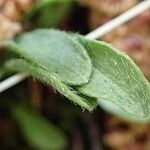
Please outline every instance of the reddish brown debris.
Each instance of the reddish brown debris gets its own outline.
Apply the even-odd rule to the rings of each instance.
[[[15,22],[11,21],[7,18],[0,14],[0,42],[4,41],[4,40],[12,38],[15,34],[21,31],[22,27],[20,23],[19,22]]]
[[[35,2],[35,0],[0,0],[0,42],[3,42],[4,40],[12,38],[16,34],[22,30],[21,19],[24,12],[28,11],[28,10]]]
[[[148,123],[147,125],[141,124],[129,123],[119,119],[112,116],[108,116],[106,120],[106,131],[103,136],[103,141],[105,145],[113,150],[149,150],[150,148],[150,126]]]
[[[106,14],[107,16],[111,16],[112,17],[117,15],[127,10],[133,6],[137,3],[137,0],[78,0],[81,4],[88,7],[92,10]]]

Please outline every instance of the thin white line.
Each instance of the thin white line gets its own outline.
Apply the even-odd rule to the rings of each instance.
[[[86,35],[85,37],[89,39],[96,39],[100,37],[109,32],[118,27],[124,23],[128,21],[141,13],[146,10],[150,8],[150,0],[146,0],[138,4],[134,7],[130,9],[124,13],[120,15],[111,21],[105,24],[93,31]],[[22,81],[27,77],[27,75],[22,73],[18,73],[20,74],[17,74],[1,82],[0,83],[0,93],[1,93],[6,90],[17,84]]]
[[[146,0],[138,4],[134,7],[130,9],[126,12],[113,19],[113,20],[105,24],[88,34],[85,36],[89,39],[96,39],[104,35],[109,32],[118,27],[124,23],[128,21],[141,13],[146,10],[150,8],[150,0]]]
[[[17,84],[25,79],[27,76],[28,75],[20,73],[15,75],[14,75],[8,78],[0,83],[0,93],[1,93],[6,90]]]

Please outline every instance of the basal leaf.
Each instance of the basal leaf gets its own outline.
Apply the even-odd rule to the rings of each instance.
[[[39,30],[24,34],[16,38],[15,42],[11,42],[7,44],[7,48],[12,50],[16,53],[20,54],[23,59],[21,60],[12,60],[7,63],[7,67],[12,70],[26,72],[46,83],[52,86],[65,96],[82,107],[91,110],[96,106],[97,100],[100,105],[106,109],[109,109],[108,105],[112,103],[112,108],[111,112],[115,114],[120,113],[123,118],[134,118],[135,121],[144,120],[149,120],[150,116],[150,84],[145,78],[140,70],[135,64],[129,57],[107,43],[90,40],[76,34],[69,34],[62,32],[54,30]]]
[[[64,32],[62,32],[55,30],[45,30],[40,29],[42,30],[37,30],[32,32],[23,34],[16,38],[15,42],[11,42],[7,45],[8,49],[12,49],[15,52],[19,54],[26,59],[30,60],[32,63],[37,64],[48,71],[50,71],[58,75],[61,80],[67,84],[78,85],[89,82],[88,81],[91,73],[91,62],[89,57],[85,49],[77,42]]]
[[[28,142],[29,144],[38,150],[62,150],[66,149],[66,143],[67,143],[65,135],[57,128],[39,115],[40,114],[37,114],[33,111],[28,108],[29,107],[22,105],[24,104],[18,104],[14,106],[12,110],[12,113],[18,124],[19,125],[21,130],[24,137]]]
[[[96,99],[88,97],[88,96],[81,95],[80,93],[76,91],[72,88],[63,83],[56,75],[56,74],[48,72],[48,71],[43,69],[36,65],[28,62],[22,59],[15,59],[7,62],[5,66],[10,70],[17,71],[19,71],[27,73],[38,79],[47,84],[50,85],[59,92],[63,95],[67,97],[67,98],[71,100],[76,104],[77,104],[83,108],[88,110],[91,111],[96,107],[97,103]]]
[[[93,65],[93,70],[92,75],[88,84],[86,84],[80,88],[79,89],[80,92],[86,95],[97,98],[97,99],[102,101],[105,100],[112,102],[128,113],[136,116],[137,117],[146,119],[150,114],[150,85],[134,62],[126,55],[121,52],[110,45],[103,42],[93,41],[85,39],[84,37],[79,36],[75,39],[78,39],[85,47],[92,61]]]

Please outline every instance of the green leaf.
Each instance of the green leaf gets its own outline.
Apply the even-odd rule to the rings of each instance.
[[[128,114],[135,115],[136,117],[145,119],[150,116],[150,84],[145,78],[142,73],[132,60],[129,57],[110,45],[104,42],[101,42],[84,39],[86,38],[79,36],[75,38],[82,43],[87,51],[92,61],[93,65],[93,70],[92,75],[89,82],[83,86],[80,87],[79,90],[82,93],[91,97],[94,97],[102,101],[104,100],[112,102],[128,113]]]
[[[48,85],[50,85],[59,92],[65,96],[69,99],[83,108],[87,109],[87,110],[91,111],[96,107],[97,103],[96,99],[88,97],[88,96],[81,95],[78,91],[76,91],[72,88],[63,83],[54,73],[49,73],[48,71],[41,68],[40,67],[30,63],[22,59],[13,59],[9,61],[7,61],[7,63],[5,65],[6,68],[10,70],[17,71],[19,71],[27,73],[40,80]]]
[[[32,32],[23,34],[16,39],[14,43],[12,42],[11,42],[7,45],[8,49],[12,49],[15,52],[19,54],[23,57],[31,61],[32,63],[37,64],[48,71],[55,73],[62,81],[68,84],[77,85],[83,84],[88,82],[91,72],[91,62],[89,57],[85,49],[81,45],[68,35],[64,32],[62,32],[55,30],[44,30],[40,29],[42,30],[37,30]]]
[[[58,25],[59,22],[68,14],[71,9],[71,8],[73,1],[74,0],[37,0],[36,3],[30,11],[25,15],[24,19],[27,21],[29,20],[27,19],[33,20],[36,25],[40,27],[52,27]]]
[[[5,46],[10,49],[16,53],[20,54],[23,60],[13,60],[8,62],[6,66],[10,69],[18,71],[26,72],[46,83],[52,86],[65,96],[82,107],[91,110],[95,107],[97,102],[102,105],[107,109],[106,105],[112,104],[112,108],[116,109],[116,111],[112,111],[112,113],[119,113],[123,112],[121,116],[126,119],[127,118],[136,118],[133,120],[148,120],[150,116],[150,84],[145,78],[140,70],[135,64],[129,57],[110,45],[104,42],[100,42],[93,40],[89,40],[81,36],[76,34],[66,33],[54,30],[39,30],[24,34],[16,38],[15,42],[11,42]]]
[[[123,119],[128,122],[143,123],[149,123],[150,121],[150,117],[149,117],[145,119],[134,116],[136,115],[129,114],[120,107],[112,102],[107,100],[98,100],[98,104],[105,110],[110,113],[113,114],[121,119]]]
[[[25,106],[22,104],[18,104],[14,106],[12,110],[12,114],[16,120],[24,137],[28,142],[30,145],[39,150],[62,150],[66,148],[66,145],[67,143],[65,135],[57,128],[38,114],[31,110],[26,106]]]

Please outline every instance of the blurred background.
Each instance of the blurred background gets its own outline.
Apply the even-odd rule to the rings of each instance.
[[[99,107],[91,113],[83,110],[69,101],[50,87],[43,84],[32,78],[28,78],[28,79],[8,90],[0,94],[0,150],[150,150],[150,124],[141,124],[128,122],[107,112]],[[96,28],[100,26],[139,3],[142,0],[79,0],[75,1],[67,0],[0,0],[0,43],[4,42],[5,40],[13,38],[20,33],[38,28],[58,28],[62,30],[76,32],[85,35]],[[149,81],[150,77],[150,10],[147,10],[135,18],[121,26],[104,36],[100,39],[112,44],[116,47],[127,53],[136,63],[142,70],[145,76]],[[0,66],[2,66],[7,54],[6,50],[1,48],[0,51]],[[0,69],[0,82],[11,74],[9,73],[5,74],[3,69]]]

